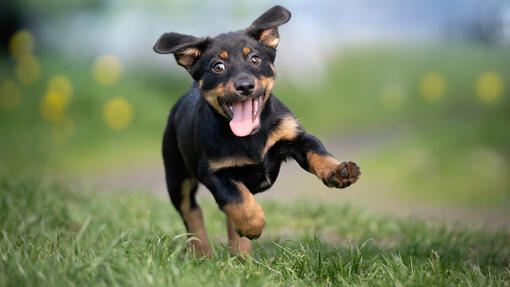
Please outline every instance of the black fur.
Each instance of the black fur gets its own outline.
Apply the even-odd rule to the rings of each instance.
[[[182,198],[181,185],[184,179],[193,178],[208,187],[221,209],[227,204],[243,201],[238,190],[232,181],[241,182],[254,194],[268,189],[276,180],[282,162],[290,158],[294,159],[306,170],[310,170],[306,154],[311,151],[320,155],[330,155],[318,139],[310,135],[299,125],[293,138],[278,141],[263,155],[263,151],[269,138],[285,116],[295,118],[290,110],[277,98],[271,92],[267,79],[275,79],[273,64],[276,54],[276,48],[274,38],[278,37],[277,27],[290,19],[290,12],[279,6],[275,6],[257,19],[245,30],[221,34],[215,37],[200,38],[176,33],[165,33],[156,43],[154,50],[159,53],[174,53],[178,62],[181,56],[190,56],[182,51],[191,48],[193,53],[184,66],[192,76],[194,82],[188,93],[183,96],[173,107],[169,116],[163,140],[163,154],[168,190],[174,205],[179,212]],[[266,93],[267,98],[262,108],[259,127],[250,135],[243,137],[235,136],[229,126],[231,117],[225,109],[225,104],[262,96]],[[247,96],[227,88],[231,82],[236,83],[240,78],[262,81],[263,89],[255,89],[252,95]],[[241,156],[251,159],[255,164],[227,167],[217,170],[212,170],[207,162],[233,156]],[[218,61],[226,66],[225,72],[218,73],[213,70]],[[216,98],[206,100],[205,95],[211,91],[222,91]],[[250,63],[254,55],[262,61],[257,65]],[[194,196],[196,187],[191,194],[191,206],[196,207]],[[227,59],[218,57],[223,50],[229,55]],[[245,47],[249,48],[249,53],[242,52]]]

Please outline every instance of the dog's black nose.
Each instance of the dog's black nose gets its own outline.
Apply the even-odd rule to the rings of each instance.
[[[234,85],[235,89],[242,95],[246,95],[245,96],[252,94],[254,88],[254,84],[253,80],[249,79],[240,79],[242,80],[237,80]]]

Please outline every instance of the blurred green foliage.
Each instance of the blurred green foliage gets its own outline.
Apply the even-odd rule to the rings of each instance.
[[[380,129],[398,130],[404,127],[411,133],[400,142],[376,144],[380,139],[376,132],[367,139],[377,145],[376,154],[364,154],[361,163],[368,179],[401,195],[436,201],[452,196],[461,196],[460,204],[509,205],[510,201],[510,182],[506,176],[510,171],[510,99],[509,95],[510,63],[508,50],[478,46],[380,46],[376,48],[362,47],[349,47],[330,59],[326,72],[299,83],[283,74],[277,80],[274,93],[287,104],[311,133],[342,139],[352,133],[371,133]],[[106,86],[99,84],[93,77],[93,59],[67,58],[51,55],[41,55],[41,77],[32,85],[17,83],[21,92],[20,103],[16,108],[0,111],[0,164],[14,170],[67,174],[104,170],[133,164],[160,161],[160,143],[167,115],[172,105],[189,87],[191,80],[185,71],[175,74],[148,67],[125,69],[117,82]],[[40,104],[51,77],[62,74],[68,77],[74,88],[66,113],[75,125],[69,139],[62,140],[55,136],[54,124],[43,121],[40,112]],[[124,130],[112,130],[103,120],[103,107],[113,97],[125,98],[133,110],[132,121]],[[492,102],[485,102],[477,95],[476,84],[479,75],[489,70],[497,74],[503,83],[503,92]],[[444,86],[435,98],[424,97],[421,85],[424,76],[431,72],[441,78]],[[5,58],[0,63],[0,79],[15,79],[15,61]]]
[[[30,17],[32,20],[47,17],[54,17],[68,13],[80,11],[97,10],[107,3],[103,0],[76,0],[72,1],[50,0],[43,1],[35,0],[5,0],[4,6],[17,11],[20,15]]]

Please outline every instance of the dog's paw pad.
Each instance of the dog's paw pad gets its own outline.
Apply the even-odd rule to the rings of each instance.
[[[328,177],[324,182],[327,186],[341,188],[345,188],[349,186],[357,181],[361,174],[360,168],[354,162],[350,161],[348,162],[344,162],[340,164],[330,173]]]

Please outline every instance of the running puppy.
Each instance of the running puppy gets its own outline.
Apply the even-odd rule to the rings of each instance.
[[[260,237],[265,224],[264,212],[254,198],[254,194],[267,190],[276,180],[282,162],[290,158],[295,159],[303,169],[315,174],[328,187],[345,188],[357,181],[361,173],[359,167],[353,162],[340,162],[332,157],[317,138],[307,133],[289,109],[271,93],[275,77],[274,61],[279,40],[278,27],[290,20],[291,12],[280,6],[275,6],[264,13],[244,30],[221,34],[213,38],[201,38],[175,33],[164,33],[154,46],[154,52],[162,54],[174,54],[176,61],[189,72],[194,81],[189,91],[171,109],[163,139],[163,154],[168,192],[173,204],[180,214],[189,233],[193,233],[199,240],[192,241],[192,246],[198,256],[213,256],[206,233],[201,209],[194,198],[199,181],[209,189],[222,211],[226,214],[230,249],[234,252],[249,253],[250,240]]]

